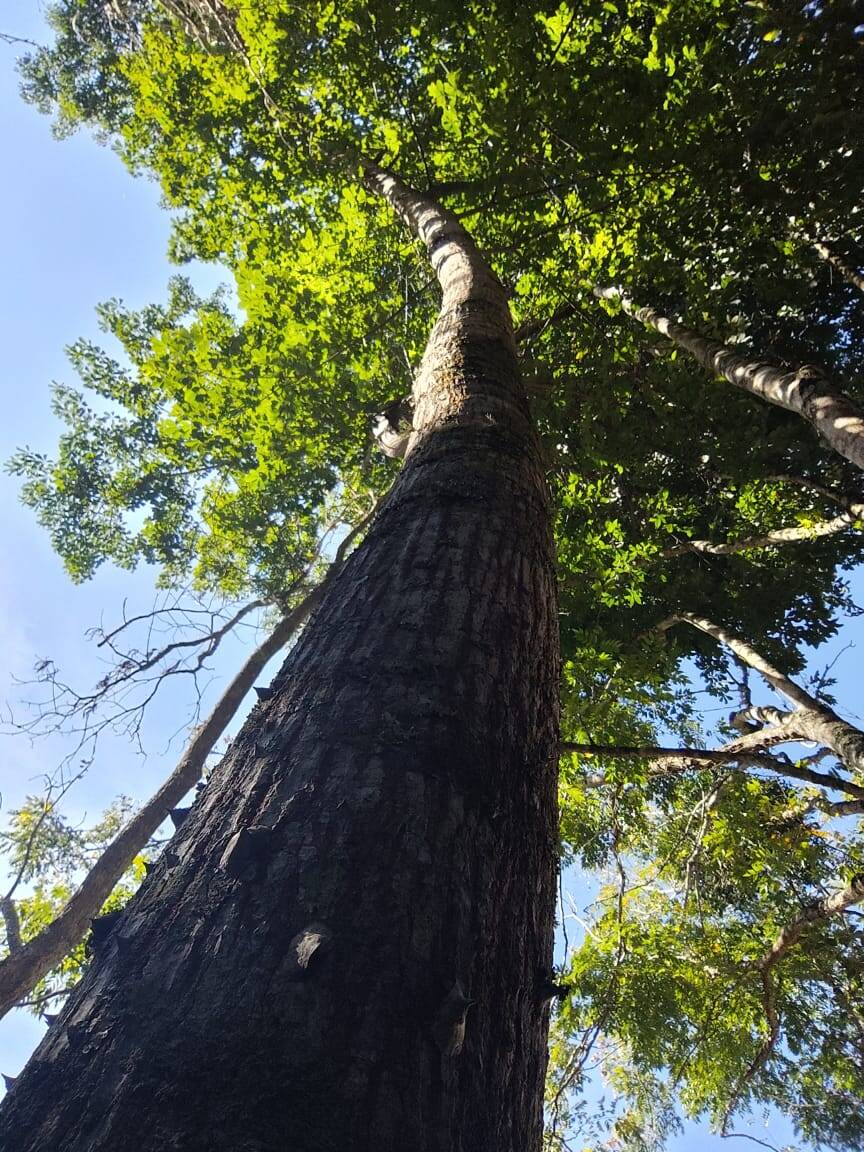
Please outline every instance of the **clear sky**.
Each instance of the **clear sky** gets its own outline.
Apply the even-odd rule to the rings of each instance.
[[[59,143],[51,137],[49,122],[18,98],[14,49],[0,43],[0,129],[7,161],[0,175],[0,218],[3,222],[3,276],[0,285],[0,346],[4,350],[0,378],[0,461],[22,444],[51,453],[60,427],[50,412],[49,384],[53,380],[75,381],[62,350],[81,335],[104,340],[95,323],[93,305],[115,295],[134,307],[162,299],[171,268],[165,257],[169,226],[155,184],[128,175],[115,155],[82,133]],[[36,657],[51,656],[77,686],[89,687],[104,670],[83,634],[88,627],[116,619],[125,596],[131,611],[148,609],[155,595],[151,574],[144,568],[133,574],[103,568],[89,584],[73,587],[31,513],[18,504],[16,480],[1,475],[0,504],[5,546],[0,551],[0,700],[21,696],[11,685],[13,677],[26,678]],[[151,713],[145,736],[152,754],[143,760],[122,740],[104,740],[97,761],[69,798],[71,813],[93,817],[121,791],[143,802],[173,767],[181,740],[176,734],[188,720],[191,701],[175,691]],[[8,811],[54,767],[65,749],[57,741],[30,743],[22,737],[3,738],[0,781],[3,808]],[[45,1027],[19,1011],[0,1022],[0,1073],[17,1074]],[[7,2],[0,5],[0,30],[39,41],[45,36],[38,7]],[[838,666],[840,700],[850,719],[861,721],[859,662],[856,652],[845,654]],[[672,1142],[674,1152],[747,1147],[744,1141],[722,1141],[691,1125],[684,1136]],[[813,667],[823,666],[845,643],[864,640],[864,621],[850,621],[839,639],[820,651]],[[786,1124],[774,1116],[767,1127],[755,1120],[749,1132],[778,1145],[791,1138]],[[237,669],[240,641],[228,645],[214,664],[214,675]],[[199,267],[191,270],[198,288],[212,288],[220,280],[216,269]],[[864,601],[864,579],[855,579]]]

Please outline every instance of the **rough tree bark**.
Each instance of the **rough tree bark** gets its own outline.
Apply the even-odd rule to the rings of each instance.
[[[740,354],[721,342],[707,338],[681,324],[674,322],[651,307],[637,307],[618,287],[594,288],[597,298],[619,300],[625,312],[688,351],[707,370],[724,378],[734,385],[773,404],[794,412],[806,419],[825,443],[860,468],[864,468],[864,411],[825,377],[821,370],[813,366],[805,366],[795,371],[787,371]]]
[[[527,1152],[540,1146],[548,1011],[537,989],[551,962],[555,875],[558,648],[552,540],[539,450],[520,383],[506,294],[456,218],[369,164],[365,175],[424,242],[443,289],[442,307],[415,383],[415,429],[404,467],[364,541],[337,576],[276,680],[274,697],[258,706],[172,843],[173,855],[158,864],[102,946],[88,973],[0,1109],[0,1146],[20,1152],[113,1152],[127,1143],[139,1152],[285,1152],[365,1149],[423,1152]],[[461,1055],[442,1055],[460,1022],[445,1019],[459,985],[472,1000]]]
[[[151,799],[142,806],[103,851],[58,916],[33,938],[22,942],[19,930],[10,930],[9,924],[17,925],[17,914],[12,896],[0,901],[0,911],[7,925],[8,955],[0,963],[0,1018],[19,1002],[82,940],[91,922],[137,855],[143,852],[154,833],[202,776],[208,757],[268,662],[286,646],[320,602],[327,586],[342,566],[351,544],[371,519],[371,514],[355,526],[343,540],[326,575],[291,611],[287,612],[261,644],[251,653],[223,691],[206,720],[196,728],[178,764]]]

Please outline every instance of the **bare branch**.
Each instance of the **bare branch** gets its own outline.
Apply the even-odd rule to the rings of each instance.
[[[755,1137],[747,1133],[731,1132],[720,1132],[721,1139],[745,1139],[761,1147],[769,1149],[772,1152],[784,1152],[776,1146],[768,1142]]]
[[[42,48],[38,43],[30,39],[13,35],[5,32],[0,32],[0,41],[11,46],[21,45],[38,49]]]
[[[200,636],[172,642],[143,656],[143,658],[121,653],[113,645],[112,637],[127,625],[122,625],[112,633],[102,637],[97,646],[101,647],[107,644],[115,654],[123,656],[122,664],[109,675],[103,683],[113,687],[155,667],[173,653],[183,649],[197,647],[202,648],[197,657],[197,668],[202,667],[205,660],[213,655],[226,635],[234,629],[239,622],[251,613],[265,606],[268,601],[258,599],[251,601],[242,607],[220,627],[212,627],[203,642]]]
[[[207,670],[206,662],[233,628],[265,602],[257,600],[243,606],[229,617],[211,606],[202,607],[194,600],[191,605],[174,593],[171,599],[145,613],[126,619],[108,634],[94,628],[87,635],[100,637],[99,646],[106,645],[118,661],[90,692],[82,693],[63,681],[52,661],[43,659],[36,665],[37,683],[48,690],[48,698],[25,702],[35,714],[32,719],[11,721],[17,731],[39,736],[62,731],[77,737],[77,742],[63,760],[67,764],[80,754],[91,762],[100,735],[107,727],[138,740],[146,708],[166,682],[177,676],[190,678],[194,684],[197,700],[195,716],[197,721],[202,691],[198,678]],[[144,651],[119,648],[116,638],[134,624],[147,624]],[[160,630],[173,632],[175,639],[156,648],[151,643],[154,633]],[[192,630],[193,636],[184,638],[182,630]]]

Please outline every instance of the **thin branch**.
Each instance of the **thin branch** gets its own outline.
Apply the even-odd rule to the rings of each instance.
[[[735,1138],[748,1140],[755,1144],[770,1150],[770,1152],[782,1152],[775,1145],[746,1133],[734,1132],[721,1132],[719,1136],[723,1139],[731,1139]]]
[[[811,711],[821,711],[825,706],[814,697],[773,666],[744,640],[740,637],[705,618],[689,613],[677,613],[663,621],[658,627],[658,631],[665,631],[679,623],[687,623],[711,636],[730,650],[741,660],[758,672],[773,688],[799,707]]]
[[[13,35],[5,32],[0,32],[0,41],[11,46],[20,45],[34,48],[38,50],[41,49],[41,45],[30,39]]]
[[[720,749],[708,750],[647,745],[639,746],[605,745],[565,742],[559,745],[560,752],[619,758],[645,759],[649,761],[649,777],[656,778],[680,774],[692,769],[701,770],[728,766],[735,761],[740,767],[761,768],[831,790],[844,792],[859,801],[864,800],[864,788],[837,775],[817,772],[788,760],[782,760],[767,754],[747,750],[746,745],[758,742],[743,737]],[[783,729],[749,734],[760,739],[763,747],[773,740],[777,742],[791,742],[798,738],[795,733]],[[594,776],[586,782],[592,788],[605,786],[608,782],[604,776]]]
[[[516,329],[514,334],[517,344],[526,341],[539,334],[549,327],[554,325],[577,314],[580,310],[580,306],[575,302],[566,302],[560,306],[548,316],[525,321]]]
[[[193,647],[201,647],[202,638],[197,636],[186,640],[174,641],[154,651],[146,653],[143,659],[127,655],[120,666],[109,678],[112,686],[120,684],[134,676],[150,670],[174,652]],[[214,654],[225,636],[235,628],[238,623],[254,611],[267,605],[268,601],[259,599],[251,601],[244,605],[220,627],[212,629],[204,642],[204,647],[197,657],[197,667],[201,668],[205,660]],[[98,648],[107,644],[116,655],[123,655],[113,645],[110,637],[121,630],[116,628],[113,633],[103,637],[98,643]]]
[[[11,900],[27,873],[38,836],[45,822],[59,802],[84,773],[84,769],[68,778],[62,773],[59,781],[55,778],[48,778],[46,785],[46,796],[37,820],[31,826],[18,868],[4,899]]]

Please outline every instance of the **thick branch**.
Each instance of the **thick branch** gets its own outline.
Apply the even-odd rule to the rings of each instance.
[[[813,540],[838,533],[854,525],[864,517],[864,506],[858,515],[843,513],[830,520],[817,522],[808,526],[802,525],[774,530],[761,535],[756,535],[718,544],[704,540],[692,540],[664,549],[660,555],[664,558],[672,558],[692,552],[715,555],[728,555],[759,548],[771,547],[784,544]]]
[[[664,631],[680,622],[687,623],[711,636],[730,650],[741,660],[760,674],[771,686],[801,708],[817,711],[824,707],[818,700],[773,666],[745,641],[741,638],[709,620],[690,613],[679,613],[665,620],[659,628]]]
[[[798,941],[806,929],[812,925],[841,914],[854,905],[864,900],[864,874],[855,876],[847,887],[810,905],[793,921],[782,929],[771,946],[758,963],[763,972],[771,969]]]
[[[844,280],[864,295],[864,276],[849,265],[830,248],[824,243],[817,241],[811,241],[811,245],[820,257],[838,271]]]
[[[14,899],[10,896],[0,898],[0,916],[3,920],[6,934],[6,942],[10,954],[16,953],[22,946],[20,927],[20,921]]]
[[[706,338],[683,325],[676,323],[650,307],[638,307],[618,288],[594,289],[595,295],[604,299],[619,299],[625,312],[688,351],[706,370],[723,377],[736,386],[775,405],[797,413],[809,422],[823,441],[858,467],[864,469],[864,411],[826,378],[818,368],[805,366],[795,371],[784,371],[774,366],[740,355],[722,342]]]

